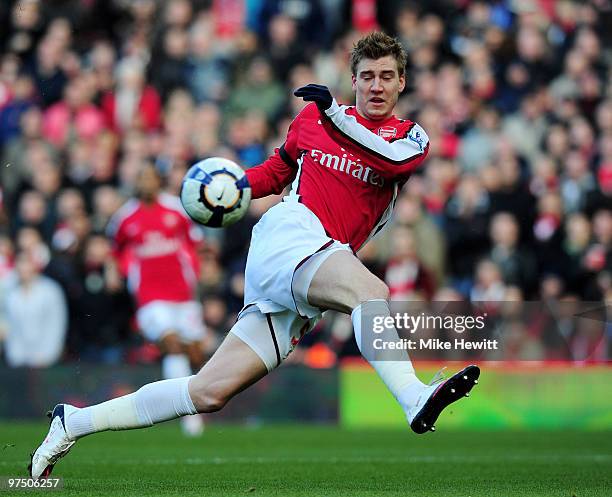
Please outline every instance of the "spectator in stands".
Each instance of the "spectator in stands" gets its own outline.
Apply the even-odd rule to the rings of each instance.
[[[540,145],[546,132],[548,124],[545,113],[546,111],[546,95],[544,91],[539,90],[525,95],[522,100],[519,111],[502,119],[502,134],[509,139],[514,149],[523,157],[533,161],[540,155]]]
[[[101,105],[106,118],[112,129],[121,132],[133,129],[139,129],[147,132],[156,131],[160,127],[161,102],[156,90],[150,85],[146,85],[144,64],[137,58],[125,58],[120,61],[116,70],[117,76],[117,84],[115,90],[104,92]]]
[[[476,172],[484,165],[489,163],[493,160],[495,151],[495,144],[499,130],[499,114],[492,108],[483,108],[476,116],[476,125],[469,130],[463,138],[459,154],[459,159],[462,167],[465,171]]]
[[[475,283],[470,293],[470,300],[473,302],[485,302],[489,301],[493,303],[502,302],[506,294],[506,286],[503,280],[501,271],[498,265],[489,259],[483,259],[477,264],[475,272]]]
[[[4,193],[7,197],[7,202],[13,207],[19,188],[30,181],[33,168],[38,164],[39,159],[32,157],[33,153],[52,161],[57,160],[57,152],[53,146],[42,137],[42,112],[36,107],[29,107],[20,117],[20,133],[5,144],[1,158],[1,163],[5,166],[0,169],[0,176]]]
[[[291,71],[296,65],[305,63],[305,51],[298,38],[298,29],[297,22],[291,17],[285,14],[280,13],[272,17],[268,24],[268,34],[270,46],[270,61],[277,79],[282,82],[286,82]]]
[[[16,232],[22,227],[33,227],[40,231],[43,235],[45,240],[51,239],[56,220],[54,212],[50,209],[46,202],[43,194],[36,190],[29,190],[22,195],[20,199],[16,217],[13,221],[14,231]]]
[[[125,200],[116,188],[106,185],[104,185],[97,188],[94,192],[92,202],[93,200],[92,227],[94,231],[98,231],[100,232],[104,230],[113,214],[121,207]]]
[[[561,176],[561,181],[560,188],[563,200],[565,211],[569,213],[583,210],[586,206],[587,197],[595,190],[596,186],[595,179],[589,168],[587,159],[577,150],[571,150],[566,157],[563,166],[563,172]]]
[[[549,192],[540,197],[537,204],[537,213],[533,228],[534,252],[537,262],[538,272],[543,275],[562,275],[565,269],[566,261],[562,246],[564,235],[562,222],[563,218],[563,204],[559,193]]]
[[[483,172],[482,176],[489,175],[495,177],[483,179],[485,186],[489,191],[490,213],[507,212],[511,213],[519,224],[519,236],[522,243],[531,242],[531,235],[535,212],[535,200],[529,191],[528,186],[523,180],[519,156],[518,158],[511,149],[498,156],[495,165]]]
[[[418,258],[415,236],[411,228],[404,226],[394,228],[392,239],[392,247],[390,260],[386,268],[384,280],[389,288],[391,300],[400,301],[419,299],[430,300],[435,292],[435,278],[429,269]]]
[[[94,43],[92,48],[87,57],[88,61],[88,66],[95,78],[97,91],[103,94],[106,92],[112,91],[115,83],[115,76],[116,54],[112,45],[106,40],[99,40]]]
[[[587,279],[585,261],[585,256],[588,248],[591,242],[591,224],[586,216],[581,213],[570,214],[565,223],[565,230],[566,236],[563,245],[563,249],[566,259],[566,268],[563,274],[570,290],[579,295],[584,295]]]
[[[230,120],[228,127],[228,142],[235,151],[237,155],[239,163],[248,168],[260,164],[266,157],[265,149],[258,134],[258,128],[262,126],[266,128],[266,119],[260,114],[252,112],[244,116],[236,117]]]
[[[74,345],[83,359],[92,361],[118,364],[124,357],[122,347],[128,339],[130,327],[130,318],[133,311],[130,297],[122,282],[113,271],[108,271],[108,262],[111,256],[111,242],[102,234],[92,234],[84,242],[82,261],[79,262],[78,269],[80,283],[78,293],[75,297],[74,338]]]
[[[188,88],[189,64],[188,58],[189,44],[188,35],[184,28],[176,27],[171,27],[163,34],[163,44],[157,57],[153,59],[150,70],[152,83],[159,92],[164,101],[172,91],[178,88]]]
[[[267,43],[273,42],[268,28],[274,23],[274,19],[279,15],[289,17],[296,25],[298,35],[298,39],[304,48],[308,49],[316,47],[325,42],[328,37],[328,31],[331,27],[323,16],[323,12],[320,0],[311,0],[308,2],[302,2],[299,0],[271,0],[261,3],[256,22],[256,28],[262,39]]]
[[[48,277],[42,275],[34,260],[24,251],[16,256],[16,280],[7,290],[4,301],[8,324],[8,332],[5,351],[8,364],[13,367],[47,367],[57,362],[63,353],[68,322],[66,302],[60,286]]]
[[[27,226],[18,230],[15,236],[15,250],[18,252],[26,252],[36,266],[41,271],[47,267],[51,257],[51,253],[40,232],[35,227]]]
[[[448,248],[447,257],[451,277],[455,280],[458,288],[466,293],[477,262],[486,252],[490,244],[488,232],[490,213],[490,202],[488,193],[477,176],[465,175],[460,181],[453,195],[446,204],[444,215],[444,231]]]
[[[392,226],[403,226],[412,228],[418,257],[432,274],[436,287],[444,281],[445,269],[446,240],[442,231],[430,215],[426,212],[417,196],[404,193],[397,200]],[[393,232],[390,228],[375,244],[379,261],[381,258],[388,259],[389,253],[386,247],[392,246]]]
[[[219,54],[215,53],[214,36],[214,28],[210,23],[199,21],[192,26],[189,35],[190,39],[189,72],[188,84],[190,92],[197,103],[208,102],[220,102],[227,98],[229,94],[228,82],[229,76],[229,63]]]
[[[103,113],[92,101],[94,94],[86,79],[82,76],[78,76],[67,83],[64,93],[64,98],[51,106],[45,111],[43,125],[43,136],[57,147],[63,147],[76,138],[87,139],[94,139],[106,126],[106,121]]]
[[[488,257],[499,267],[505,284],[519,287],[527,295],[535,289],[537,269],[536,261],[531,251],[520,245],[518,220],[510,213],[500,212],[493,217],[490,224],[490,235],[492,246]]]
[[[251,63],[245,78],[231,95],[227,103],[226,114],[228,118],[242,115],[249,111],[256,110],[263,112],[268,119],[274,119],[280,110],[285,100],[286,93],[278,81],[275,80],[270,62],[265,57],[257,57]],[[257,95],[257,99],[253,100],[253,95]]]
[[[16,80],[13,87],[13,94],[10,102],[0,109],[0,146],[2,146],[10,140],[18,137],[20,132],[20,124],[22,115],[31,107],[35,104],[34,93],[35,88],[32,79],[27,75],[21,75]]]
[[[529,190],[532,195],[536,197],[539,197],[547,193],[553,193],[557,191],[559,184],[559,180],[557,170],[555,163],[549,155],[540,155],[535,160],[530,162],[530,172],[531,178],[529,184]]]
[[[44,30],[44,19],[42,10],[42,2],[38,1],[18,0],[13,3],[10,18],[10,25],[3,29],[2,39],[6,38],[6,47],[23,57],[27,58],[33,54],[42,35]]]
[[[34,79],[38,90],[38,95],[44,108],[46,108],[59,101],[62,97],[68,79],[66,74],[62,67],[62,61],[65,54],[60,40],[46,36],[40,42],[36,49],[36,54],[34,58],[28,62],[28,71]]]

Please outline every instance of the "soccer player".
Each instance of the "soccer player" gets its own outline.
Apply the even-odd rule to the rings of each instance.
[[[137,198],[132,199],[122,206],[109,222],[108,231],[114,242],[115,268],[127,276],[128,287],[135,296],[137,307],[137,324],[146,339],[159,345],[163,354],[162,363],[162,377],[167,379],[191,376],[193,368],[199,369],[203,363],[201,343],[205,333],[201,306],[194,298],[199,268],[195,249],[202,240],[201,231],[189,220],[177,198],[162,192],[162,179],[156,167],[150,163],[145,163],[138,175],[136,184]],[[195,415],[182,418],[182,431],[189,436],[198,436],[203,430],[202,416]]]
[[[245,273],[245,305],[232,329],[211,359],[196,375],[147,384],[131,394],[81,409],[61,403],[52,410],[50,433],[32,456],[31,477],[44,477],[79,438],[97,432],[145,427],[181,416],[218,411],[234,396],[280,365],[304,334],[309,331],[325,309],[351,314],[357,343],[362,348],[372,330],[362,326],[362,316],[390,317],[387,286],[365,268],[354,253],[386,224],[399,189],[428,154],[428,136],[418,124],[396,118],[392,113],[405,84],[406,55],[398,41],[382,33],[373,33],[356,42],[351,55],[352,84],[356,95],[356,106],[339,106],[326,87],[310,84],[295,91],[295,95],[309,102],[290,125],[285,143],[264,163],[246,171],[254,199],[282,191],[291,182],[291,192],[281,203],[271,208],[254,228]],[[412,429],[419,434],[433,429],[437,417],[446,406],[469,393],[480,375],[477,366],[470,366],[446,380],[427,385],[420,382],[405,351],[393,360],[381,360],[365,355],[402,408]]]

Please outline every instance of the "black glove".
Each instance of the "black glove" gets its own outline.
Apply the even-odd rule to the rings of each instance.
[[[306,101],[314,101],[322,114],[323,113],[332,106],[333,98],[326,86],[315,84],[309,84],[294,91],[294,96],[303,98]]]

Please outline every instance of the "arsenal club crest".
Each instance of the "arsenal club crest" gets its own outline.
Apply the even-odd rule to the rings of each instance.
[[[385,139],[389,138],[393,138],[395,137],[397,133],[397,129],[393,127],[389,126],[384,126],[378,129],[378,135]]]

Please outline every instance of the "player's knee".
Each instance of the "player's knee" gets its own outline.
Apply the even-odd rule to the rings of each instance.
[[[387,284],[381,280],[377,278],[377,284],[374,290],[372,299],[376,299],[389,300],[390,296],[390,290]]]
[[[350,313],[359,305],[370,300],[389,300],[390,292],[388,286],[381,280],[373,275],[369,278],[356,282],[354,281],[351,287],[345,288],[343,292],[339,292],[342,296],[339,300],[343,306],[336,306],[335,309]]]
[[[374,277],[370,279],[370,280],[360,293],[359,298],[359,303],[371,300],[389,300],[390,294],[390,290],[386,283],[378,278]]]

